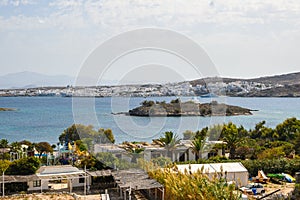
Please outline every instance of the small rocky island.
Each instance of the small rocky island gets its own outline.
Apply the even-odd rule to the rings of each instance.
[[[181,102],[179,98],[168,103],[164,101],[160,102],[156,101],[157,102],[151,101],[145,101],[141,103],[141,106],[135,108],[124,114],[132,116],[146,116],[144,117],[151,116],[224,116],[247,115],[252,115],[251,111],[255,111],[250,109],[244,108],[238,106],[228,105],[221,103],[216,102],[218,101],[213,101],[209,103],[200,103],[192,101]]]
[[[0,111],[15,111],[17,109],[9,108],[0,108]]]

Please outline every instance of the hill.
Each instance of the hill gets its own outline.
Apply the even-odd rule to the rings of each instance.
[[[230,96],[255,97],[300,97],[300,72],[292,73],[280,75],[268,76],[256,78],[248,79],[241,79],[212,77],[194,80],[189,82],[194,87],[198,85],[205,85],[205,86],[210,84],[215,85],[218,83],[224,83],[227,85],[222,88],[226,95]],[[210,92],[214,92],[218,93],[218,91],[208,91]],[[200,92],[199,95],[204,94]]]
[[[8,88],[6,89],[13,88],[31,88],[45,86],[61,86],[72,85],[74,81],[74,78],[69,76],[63,75],[47,75],[39,73],[38,73],[26,71],[23,72],[13,73],[1,76],[0,77],[0,88]]]

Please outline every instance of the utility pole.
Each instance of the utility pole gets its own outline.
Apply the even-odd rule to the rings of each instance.
[[[3,169],[2,178],[3,183],[2,188],[2,197],[6,196],[5,195],[5,185],[4,180],[5,182],[4,178],[5,180],[4,175],[5,171]]]
[[[84,171],[84,196],[86,196],[86,166],[85,164]]]

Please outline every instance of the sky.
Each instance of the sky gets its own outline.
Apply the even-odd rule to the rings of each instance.
[[[51,75],[60,74],[64,75],[77,76],[83,64],[92,52],[104,42],[118,34],[137,29],[151,27],[171,30],[188,37],[200,45],[205,51],[214,64],[220,76],[225,77],[234,77],[249,78],[300,71],[300,0],[188,0],[163,0],[103,0],[99,1],[85,0],[0,0],[0,75],[25,71],[31,71]],[[108,70],[106,79],[118,79],[119,76],[132,78],[138,75],[140,81],[149,77],[158,78],[151,71],[158,73],[160,68],[156,64],[152,71],[145,68],[150,63],[145,63],[134,71],[130,70],[122,75],[114,73],[126,64],[130,65],[130,58],[125,58],[124,62],[116,62],[113,67],[116,70]],[[185,69],[184,64],[179,65],[180,61],[170,58],[169,66],[161,66],[161,74],[167,73],[166,69],[173,71],[178,68]],[[200,78],[193,72],[183,78],[189,79]],[[141,55],[136,55],[133,59],[141,59]],[[177,71],[173,77],[178,78]]]

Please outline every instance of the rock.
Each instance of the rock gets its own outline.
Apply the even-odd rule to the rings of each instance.
[[[0,108],[0,111],[15,111],[17,109],[9,108]]]
[[[144,117],[153,116],[224,116],[245,115],[252,115],[251,109],[243,108],[238,106],[228,105],[221,103],[221,104],[216,101],[212,101],[211,103],[196,103],[192,101],[185,102],[181,102],[177,99],[178,100],[173,100],[169,103],[162,102],[144,101],[141,106],[135,108],[129,111],[127,114],[133,116],[146,116]]]

